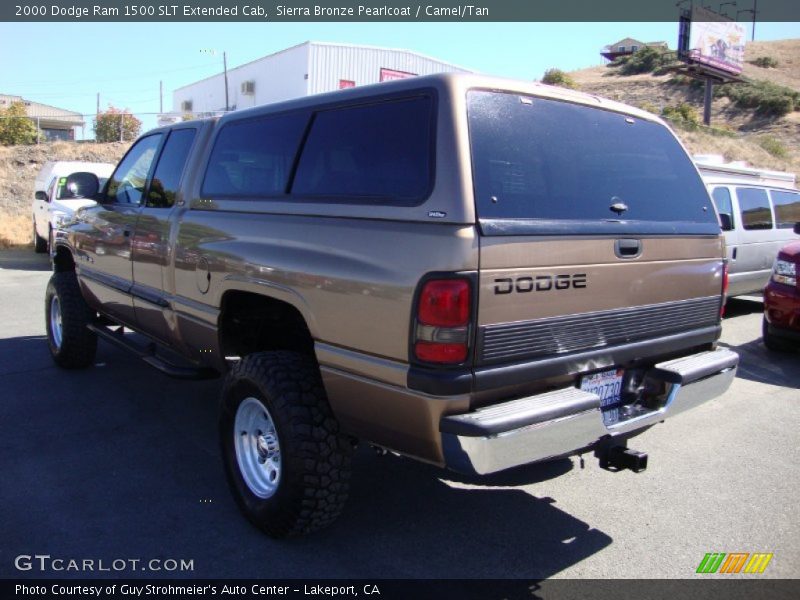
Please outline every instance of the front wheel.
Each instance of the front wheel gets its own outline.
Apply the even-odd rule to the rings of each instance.
[[[328,403],[316,363],[310,358],[295,352],[278,351],[257,353],[244,357],[230,372],[224,382],[219,426],[222,454],[227,477],[234,496],[240,508],[248,519],[271,537],[282,538],[309,533],[331,524],[341,513],[348,494],[352,446],[342,434]]]
[[[52,275],[48,284],[45,297],[46,327],[50,351],[54,361],[61,367],[71,369],[84,368],[93,365],[97,346],[97,335],[87,328],[96,316],[83,299],[75,272],[59,272]]]

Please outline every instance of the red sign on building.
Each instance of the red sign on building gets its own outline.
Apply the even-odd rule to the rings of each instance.
[[[407,78],[416,76],[417,74],[413,73],[390,69],[384,68],[380,68],[380,80],[381,82]]]

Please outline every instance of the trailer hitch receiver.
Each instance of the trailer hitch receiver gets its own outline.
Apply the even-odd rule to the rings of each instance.
[[[629,469],[637,473],[646,470],[649,456],[645,453],[632,450],[623,445],[604,447],[597,450],[596,455],[599,460],[599,467],[613,472]]]

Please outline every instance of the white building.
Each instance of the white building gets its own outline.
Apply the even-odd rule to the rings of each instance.
[[[83,116],[79,113],[24,99],[23,97],[12,95],[0,94],[0,109],[6,109],[15,103],[22,103],[25,108],[27,117],[34,122],[44,139],[49,141],[56,140],[76,140],[76,131],[78,127],[82,128],[85,124]]]
[[[309,41],[228,70],[228,106],[230,110],[240,109],[325,92],[400,78],[444,72],[472,72],[461,67],[406,50]],[[187,114],[201,116],[225,111],[225,76],[221,73],[177,89],[173,93],[173,114],[175,119]],[[162,115],[161,122],[169,122],[167,115]]]

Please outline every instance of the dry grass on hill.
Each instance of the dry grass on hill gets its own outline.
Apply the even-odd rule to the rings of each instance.
[[[105,144],[62,142],[54,142],[36,145],[0,147],[0,247],[30,244],[32,236],[32,223],[30,213],[30,208],[34,193],[34,181],[44,163],[49,160],[67,160],[117,163],[131,143],[113,143]]]

